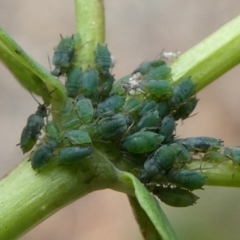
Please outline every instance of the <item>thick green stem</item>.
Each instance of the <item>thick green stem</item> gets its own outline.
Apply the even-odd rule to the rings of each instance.
[[[179,57],[172,65],[172,75],[173,81],[177,81],[182,78],[191,76],[196,84],[197,92],[203,88],[232,68],[240,62],[240,27],[240,16],[239,16],[226,24],[214,33],[198,44]]]

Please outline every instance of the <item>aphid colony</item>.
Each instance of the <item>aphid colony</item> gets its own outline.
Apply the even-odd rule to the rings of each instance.
[[[55,50],[52,61],[56,68],[51,72],[54,76],[66,78],[65,85],[68,97],[65,106],[59,114],[60,118],[59,122],[45,120],[49,112],[45,104],[40,104],[36,112],[28,117],[27,123],[22,132],[20,143],[23,153],[30,151],[36,143],[43,129],[46,135],[31,156],[32,168],[39,171],[50,161],[57,161],[61,164],[71,165],[87,159],[94,153],[94,143],[100,141],[107,146],[116,145],[122,155],[122,160],[130,164],[133,172],[137,168],[137,175],[150,191],[167,204],[178,207],[184,207],[194,204],[198,198],[191,192],[196,189],[201,189],[206,182],[206,179],[200,170],[187,170],[187,164],[196,161],[195,157],[200,153],[204,154],[203,160],[209,161],[213,158],[223,162],[227,158],[232,159],[234,163],[240,164],[240,148],[226,148],[223,154],[219,152],[222,146],[222,140],[209,137],[195,137],[183,139],[175,137],[176,120],[183,120],[190,116],[197,104],[198,100],[195,95],[195,85],[190,77],[182,79],[175,85],[171,80],[171,70],[162,58],[156,60],[143,63],[129,75],[115,82],[114,77],[111,73],[112,64],[111,55],[106,45],[98,44],[95,50],[95,66],[84,70],[74,64],[75,46],[74,37],[62,38]]]

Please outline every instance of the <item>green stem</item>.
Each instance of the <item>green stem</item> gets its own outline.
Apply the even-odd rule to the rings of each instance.
[[[103,0],[75,0],[76,18],[77,28],[77,32],[80,36],[80,40],[78,45],[79,51],[77,51],[76,61],[81,63],[82,67],[85,68],[89,66],[93,66],[95,61],[94,52],[95,48],[98,43],[104,43],[105,39],[105,28],[104,7]]]
[[[173,81],[177,81],[182,78],[191,76],[197,85],[197,92],[203,88],[232,68],[240,62],[240,54],[238,54],[240,51],[240,16],[239,16],[226,24],[214,33],[179,57],[172,65],[172,75]]]

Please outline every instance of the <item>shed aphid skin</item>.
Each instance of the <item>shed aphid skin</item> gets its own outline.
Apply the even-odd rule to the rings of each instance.
[[[164,50],[163,50],[160,55],[160,58],[168,61],[172,61],[179,57],[181,54],[181,52],[179,51],[172,52],[168,52]]]
[[[206,177],[201,173],[196,171],[188,170],[176,170],[178,171],[173,171],[168,173],[167,176],[170,182],[174,183],[180,186],[188,189],[192,191],[193,190],[198,189],[202,189],[203,185],[207,184],[206,183]]]
[[[74,39],[74,35],[70,36],[72,37],[67,37],[63,38],[62,35],[60,35],[61,39],[59,43],[54,52],[53,56],[52,63],[55,67],[55,68],[52,72],[51,70],[52,75],[59,77],[59,76],[63,74],[70,68],[72,60],[74,56],[74,46],[75,42]]]
[[[33,169],[38,169],[44,167],[51,158],[52,158],[53,154],[54,151],[57,144],[54,140],[51,140],[46,143],[43,143],[32,155],[30,159],[31,160],[31,164]]]
[[[82,97],[84,96],[79,96],[75,107],[78,115],[80,119],[81,122],[85,124],[86,123],[90,123],[92,120],[94,115],[94,111],[92,103],[90,99],[86,98]]]
[[[191,206],[194,204],[196,204],[196,201],[200,198],[189,191],[189,190],[177,187],[171,186],[164,186],[158,185],[160,186],[156,186],[153,190],[153,194],[157,196],[161,201],[170,206],[175,207],[184,207]]]
[[[67,132],[66,132],[64,136],[68,139],[71,144],[76,145],[88,144],[91,143],[91,138],[89,134],[87,134],[89,133],[84,131],[78,130],[71,130]]]
[[[68,147],[60,149],[57,156],[57,159],[60,164],[71,165],[78,162],[83,160],[91,156],[93,152],[93,148],[88,146],[89,147]]]

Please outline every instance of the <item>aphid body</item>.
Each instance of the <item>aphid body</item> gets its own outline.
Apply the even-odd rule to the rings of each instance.
[[[109,72],[109,70],[112,66],[111,54],[110,53],[107,47],[107,45],[102,44],[98,44],[95,50],[96,62],[97,67],[100,69],[101,73],[106,74],[110,73]]]
[[[94,114],[94,111],[91,100],[87,98],[82,98],[80,97],[77,101],[76,106],[76,110],[80,119],[82,123],[87,123],[91,122]]]
[[[93,68],[88,68],[84,73],[82,78],[81,87],[82,93],[87,97],[91,97],[96,93],[98,86],[99,82],[99,78],[97,73],[95,69]]]
[[[64,136],[72,143],[70,144],[77,145],[86,144],[91,143],[91,139],[88,133],[88,132],[83,131],[79,130],[71,130],[67,132],[66,132]]]

